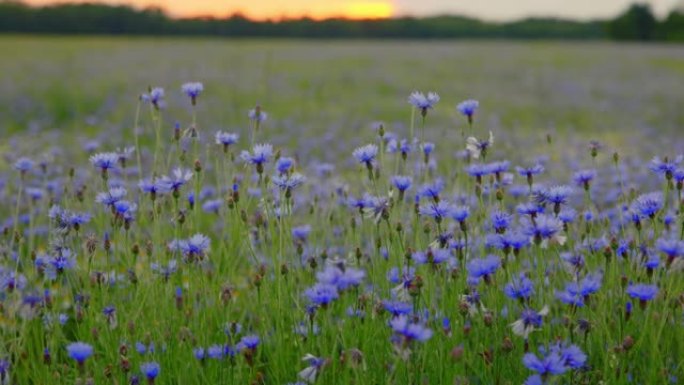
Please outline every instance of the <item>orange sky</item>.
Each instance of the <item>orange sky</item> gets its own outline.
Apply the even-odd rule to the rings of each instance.
[[[490,20],[504,20],[517,19],[529,16],[555,16],[579,19],[613,17],[623,10],[631,3],[638,0],[406,0],[23,0],[30,4],[40,5],[63,2],[92,2],[116,4],[130,4],[140,7],[156,6],[165,9],[171,16],[212,16],[221,17],[240,12],[254,19],[262,19],[307,16],[320,19],[328,17],[341,16],[352,18],[383,18],[401,15],[463,14]],[[661,17],[678,4],[684,4],[684,0],[639,0],[650,4]]]

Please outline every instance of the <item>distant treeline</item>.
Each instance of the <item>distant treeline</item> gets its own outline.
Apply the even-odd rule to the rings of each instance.
[[[550,18],[531,18],[518,21],[502,23],[486,22],[472,18],[457,16],[441,16],[421,18],[406,17],[378,20],[363,20],[331,19],[319,21],[306,18],[291,20],[269,21],[254,21],[240,15],[223,18],[189,18],[175,19],[168,16],[160,9],[149,9],[139,10],[131,7],[94,4],[66,4],[38,7],[32,7],[16,1],[0,0],[0,33],[139,35],[225,36],[230,37],[294,37],[317,38],[501,38],[524,39],[595,39],[684,41],[684,11],[673,11],[663,20],[657,20],[648,5],[634,4],[615,19],[583,22]]]

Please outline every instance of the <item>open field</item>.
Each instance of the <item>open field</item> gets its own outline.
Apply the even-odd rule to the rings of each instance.
[[[684,379],[684,160],[684,51],[678,46],[538,42],[308,41],[77,38],[0,36],[0,82],[0,153],[5,161],[0,166],[0,384],[385,384],[678,384]],[[477,104],[456,105],[470,97],[479,100]]]

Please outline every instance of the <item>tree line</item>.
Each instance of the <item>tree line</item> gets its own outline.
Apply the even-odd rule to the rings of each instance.
[[[308,18],[280,20],[255,21],[238,14],[223,18],[171,18],[158,8],[136,9],[132,7],[96,4],[64,4],[35,7],[16,1],[0,0],[0,33],[59,34],[151,35],[254,37],[333,38],[500,38],[523,39],[603,39],[649,41],[684,41],[684,10],[673,10],[664,20],[657,20],[648,4],[634,4],[612,20],[577,21],[554,18],[533,18],[503,23],[487,22],[463,16],[405,17],[375,20],[353,20],[338,18],[323,20],[313,20]]]

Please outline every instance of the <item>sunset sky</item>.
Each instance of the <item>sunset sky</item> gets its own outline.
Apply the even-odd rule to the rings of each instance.
[[[353,18],[381,18],[406,15],[463,14],[489,20],[508,20],[531,16],[556,16],[581,19],[612,17],[636,0],[441,0],[249,0],[245,1],[231,0],[91,0],[87,1],[79,0],[77,2],[96,2],[114,4],[129,4],[139,7],[154,6],[164,8],[171,16],[187,16],[210,15],[220,17],[239,12],[256,19],[309,16],[315,18],[338,16]],[[639,0],[650,4],[659,15],[664,15],[676,6],[684,4],[684,0]],[[31,4],[40,5],[63,2],[75,2],[58,0],[24,0]]]

